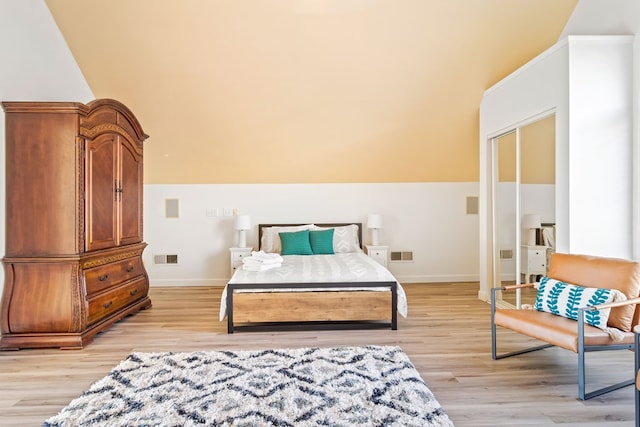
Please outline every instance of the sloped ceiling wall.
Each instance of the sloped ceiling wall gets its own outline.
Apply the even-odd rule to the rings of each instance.
[[[483,91],[557,41],[578,0],[245,0],[188,0],[159,2],[155,0],[45,0],[95,96],[120,99],[134,111],[149,135],[145,157],[145,183],[465,182],[478,180],[478,108]]]

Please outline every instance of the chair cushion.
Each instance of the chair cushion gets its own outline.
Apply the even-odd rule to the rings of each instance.
[[[549,313],[534,310],[512,309],[497,309],[494,318],[494,324],[500,326],[574,352],[578,353],[578,344],[577,321]],[[599,346],[634,343],[634,336],[632,332],[624,333],[621,341],[614,341],[606,331],[589,325],[585,325],[585,346]]]

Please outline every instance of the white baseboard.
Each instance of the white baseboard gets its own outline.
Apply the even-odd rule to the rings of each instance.
[[[224,287],[227,283],[229,279],[156,279],[154,280],[150,280],[150,287],[205,287],[209,286],[220,287]]]
[[[447,283],[470,282],[479,282],[479,276],[474,274],[472,275],[405,275],[403,276],[399,275],[395,275],[396,279],[401,283]]]
[[[209,279],[160,279],[150,280],[150,287],[187,287],[191,286],[196,287],[203,287],[208,286],[223,287],[227,284],[229,279],[225,278],[219,278],[215,279],[211,278]],[[479,278],[477,275],[422,275],[418,276],[395,276],[400,283],[447,283],[470,282],[478,282]]]

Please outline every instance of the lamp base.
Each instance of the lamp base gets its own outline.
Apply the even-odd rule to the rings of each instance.
[[[378,230],[374,228],[375,229],[371,229],[371,243],[374,247],[375,246],[379,245],[378,236]]]
[[[528,229],[526,233],[526,245],[531,246],[535,246],[536,244],[536,229]]]
[[[238,247],[243,248],[247,247],[246,246],[246,237],[245,230],[241,230],[243,229],[239,230],[238,231]]]

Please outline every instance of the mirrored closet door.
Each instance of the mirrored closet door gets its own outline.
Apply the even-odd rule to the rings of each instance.
[[[516,284],[537,282],[546,272],[549,254],[554,250],[555,222],[555,115],[547,114],[514,127],[490,139],[492,159],[492,189],[491,193],[493,266],[493,286],[497,287]],[[501,296],[500,305],[520,307],[522,303],[532,304],[531,297],[535,298],[535,289],[525,291],[509,292]]]

